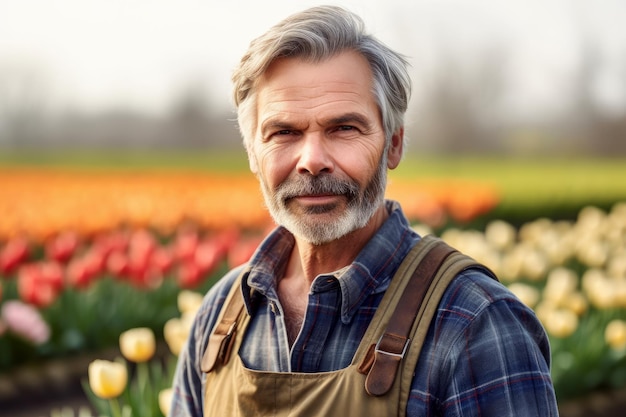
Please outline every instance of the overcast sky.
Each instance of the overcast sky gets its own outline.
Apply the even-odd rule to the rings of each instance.
[[[202,85],[215,103],[230,105],[230,71],[245,50],[250,40],[290,13],[320,3],[316,1],[267,0],[0,0],[0,94],[19,94],[20,89],[40,88],[54,105],[95,111],[113,106],[160,113],[182,89],[192,84]],[[452,54],[469,62],[481,52],[495,46],[503,47],[512,54],[506,64],[509,82],[517,87],[512,94],[513,107],[558,101],[555,89],[570,76],[579,61],[582,40],[592,41],[598,48],[603,70],[595,84],[597,96],[607,107],[624,108],[626,85],[626,0],[357,0],[331,2],[346,6],[362,16],[370,30],[388,44],[409,56],[417,76],[431,71],[443,47],[451,48]]]

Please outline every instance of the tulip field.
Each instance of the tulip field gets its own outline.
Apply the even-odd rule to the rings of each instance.
[[[227,269],[245,262],[272,225],[254,177],[245,171],[245,161],[217,157],[163,167],[147,163],[121,167],[108,163],[11,163],[0,161],[0,398],[2,402],[2,378],[23,368],[90,352],[95,359],[84,372],[85,394],[101,415],[155,415],[165,411],[173,364],[185,340],[191,319],[204,293]],[[450,161],[407,158],[389,180],[388,197],[401,201],[405,213],[420,233],[433,233],[494,269],[503,283],[536,312],[549,334],[552,345],[552,371],[558,398],[564,401],[598,391],[626,387],[626,161],[534,161],[525,163],[475,159]],[[98,358],[98,352],[111,348],[119,349],[121,360],[112,363]],[[165,362],[154,359],[153,345],[163,342],[168,348]],[[102,375],[117,375],[119,391],[101,381]]]

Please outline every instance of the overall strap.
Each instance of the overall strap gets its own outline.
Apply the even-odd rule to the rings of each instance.
[[[438,308],[439,303],[448,285],[461,271],[471,268],[479,268],[494,279],[494,274],[471,258],[459,252],[440,239],[431,235],[423,237],[425,254],[415,268],[401,295],[385,329],[378,342],[370,347],[359,368],[360,373],[366,374],[365,388],[368,394],[375,396],[386,395],[393,385],[402,361],[407,372],[402,373],[401,388],[402,393],[401,398],[407,398],[412,379],[412,375],[431,322]]]
[[[240,284],[242,277],[248,272],[245,268],[234,283],[226,299],[217,325],[214,329],[209,338],[208,346],[203,356],[201,364],[201,370],[206,373],[213,371],[218,363],[222,365],[226,364],[229,360],[236,334],[240,316],[244,311],[244,302]]]
[[[428,252],[418,264],[402,294],[384,332],[376,345],[372,345],[359,369],[363,373],[367,374],[365,385],[366,391],[371,395],[378,396],[386,394],[392,387],[398,367],[404,356],[410,343],[410,332],[418,311],[437,271],[443,262],[454,250],[442,241],[438,241],[436,245],[430,247]]]

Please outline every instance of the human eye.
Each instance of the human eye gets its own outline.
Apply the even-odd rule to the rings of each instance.
[[[338,131],[350,131],[357,130],[356,127],[348,125],[342,125],[337,128]]]
[[[293,134],[293,131],[286,129],[281,129],[283,130],[279,130],[274,133],[273,134],[273,135],[278,136],[282,136],[289,135]]]
[[[361,135],[368,131],[370,124],[366,117],[358,113],[346,113],[330,119],[328,122],[329,132],[339,137],[349,138],[349,139],[357,135]]]
[[[273,130],[269,131],[265,137],[265,142],[275,142],[280,143],[290,141],[297,136],[297,132],[291,129],[280,128],[280,129]]]
[[[291,138],[295,137],[296,133],[296,132],[290,129],[278,129],[270,134],[269,136],[269,140],[280,141],[290,140]]]
[[[360,133],[360,129],[353,125],[339,125],[331,129],[331,133],[335,136],[339,138],[350,138]]]

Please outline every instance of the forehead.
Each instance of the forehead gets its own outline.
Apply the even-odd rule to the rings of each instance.
[[[340,107],[345,111],[376,111],[377,107],[373,96],[373,78],[370,66],[366,59],[360,54],[354,51],[346,51],[332,57],[319,62],[312,62],[297,58],[281,58],[271,64],[258,82],[258,108],[259,122],[270,114],[278,112],[282,113],[309,112],[319,113],[336,111]]]

